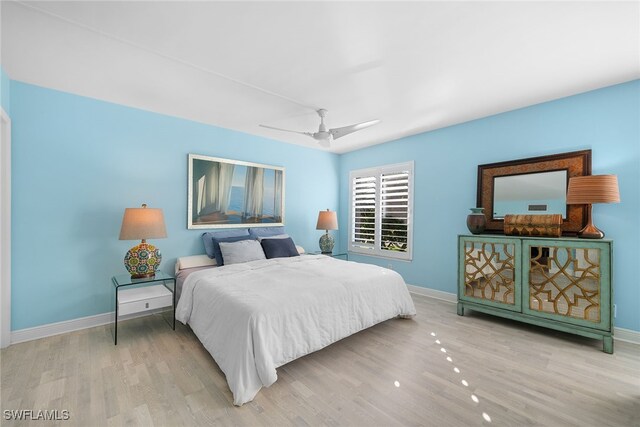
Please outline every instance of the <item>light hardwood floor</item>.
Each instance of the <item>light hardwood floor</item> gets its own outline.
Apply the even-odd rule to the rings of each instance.
[[[640,346],[617,341],[614,355],[603,354],[600,342],[479,314],[458,317],[452,304],[413,294],[419,315],[411,320],[394,319],[368,329],[278,369],[278,382],[258,393],[255,400],[239,408],[232,405],[232,397],[222,373],[190,329],[179,323],[174,333],[158,315],[123,322],[119,334],[119,345],[113,346],[111,327],[99,327],[11,346],[1,352],[1,409],[70,410],[70,420],[57,422],[63,426],[178,425],[348,425],[361,426],[382,425],[468,426],[479,425],[514,426],[542,425],[553,426],[640,426]],[[2,425],[51,425],[40,421],[17,423],[6,421],[2,415]]]

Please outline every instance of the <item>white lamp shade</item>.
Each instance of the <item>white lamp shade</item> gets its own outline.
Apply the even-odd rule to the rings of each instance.
[[[331,211],[327,209],[326,211],[320,211],[318,217],[316,229],[319,230],[337,230],[338,228],[337,215],[335,211]]]
[[[142,208],[126,208],[124,214],[120,233],[119,240],[137,240],[163,238],[167,237],[162,209],[152,208],[148,208],[144,204]]]

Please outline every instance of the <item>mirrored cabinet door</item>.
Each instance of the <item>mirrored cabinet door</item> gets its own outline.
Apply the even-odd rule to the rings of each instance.
[[[609,245],[593,242],[568,242],[549,243],[539,240],[525,240],[523,246],[524,265],[523,278],[523,312],[576,324],[608,330],[610,326],[610,303],[611,299],[609,281]]]
[[[520,285],[520,276],[516,274],[517,266],[520,262],[520,241],[506,238],[491,238],[485,237],[478,239],[471,237],[464,237],[459,245],[460,271],[459,295],[461,299],[471,301],[480,301],[484,304],[491,305],[519,312],[521,308]]]

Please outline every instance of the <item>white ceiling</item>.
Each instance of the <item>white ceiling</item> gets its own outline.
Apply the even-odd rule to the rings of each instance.
[[[329,151],[342,152],[634,79],[640,78],[640,2],[268,2],[2,2],[2,66],[12,79],[319,149],[316,142],[306,136],[260,128],[259,123],[313,133],[318,125],[317,108],[328,108],[327,126],[336,127],[378,118],[383,123],[335,141]]]

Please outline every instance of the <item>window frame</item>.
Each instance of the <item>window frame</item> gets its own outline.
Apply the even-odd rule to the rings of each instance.
[[[412,261],[413,257],[413,229],[414,222],[413,217],[414,195],[414,161],[405,162],[349,171],[349,210],[348,251],[362,255],[392,259]],[[404,172],[408,171],[409,193],[407,221],[407,248],[406,252],[393,251],[381,249],[382,218],[381,175],[386,174]],[[357,177],[375,177],[376,188],[375,195],[375,230],[373,247],[363,247],[354,243],[354,199],[354,179]]]

